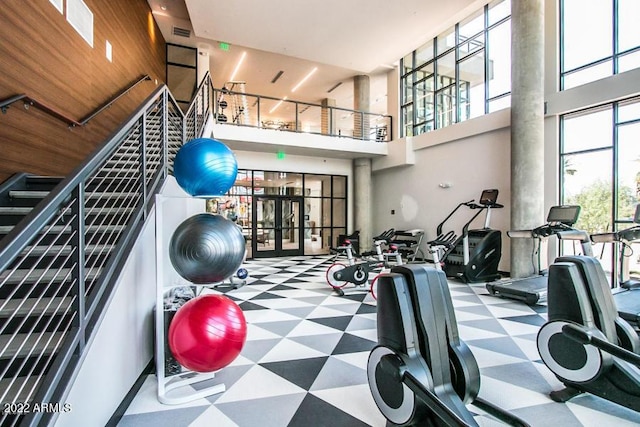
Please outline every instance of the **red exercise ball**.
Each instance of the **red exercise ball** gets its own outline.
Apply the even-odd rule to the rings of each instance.
[[[176,360],[187,369],[198,372],[210,372],[218,370],[230,364],[238,355],[242,349],[246,339],[247,326],[243,313],[239,306],[226,296],[210,294],[197,297],[189,301],[179,308],[171,322],[168,334],[169,346]]]

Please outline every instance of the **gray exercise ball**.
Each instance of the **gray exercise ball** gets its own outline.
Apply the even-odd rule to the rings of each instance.
[[[245,254],[245,241],[239,226],[219,215],[203,213],[192,216],[181,223],[174,232],[171,238],[169,252],[171,263],[180,276],[195,284],[207,284],[221,282],[234,274],[242,264]]]

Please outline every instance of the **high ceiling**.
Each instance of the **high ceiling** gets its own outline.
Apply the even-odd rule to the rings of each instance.
[[[353,76],[361,74],[370,75],[371,88],[370,99],[372,112],[387,113],[386,93],[387,89],[386,74],[397,65],[400,58],[482,6],[487,0],[339,0],[280,0],[276,1],[254,0],[147,0],[166,42],[200,48],[201,54],[209,56],[210,70],[215,87],[221,87],[230,79],[243,51],[247,55],[233,80],[246,82],[246,91],[250,93],[315,103],[327,98],[335,99],[338,107],[353,108]],[[297,90],[292,93],[292,88],[317,66],[317,71]],[[175,27],[190,30],[189,38],[174,35]],[[219,42],[229,43],[228,51],[220,49]],[[270,83],[281,70],[281,77],[274,83]],[[332,92],[327,92],[340,83]]]

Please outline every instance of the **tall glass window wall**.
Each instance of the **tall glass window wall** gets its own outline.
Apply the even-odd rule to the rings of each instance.
[[[640,121],[640,98],[634,98],[566,115],[561,117],[561,144],[560,155],[562,202],[566,204],[576,204],[581,206],[580,218],[576,226],[591,233],[618,231],[631,226],[635,207],[640,200]],[[620,247],[616,247],[609,244],[598,244],[594,249],[594,254],[601,258],[604,268],[612,272],[612,281],[617,274]],[[625,255],[629,257],[631,273],[640,273],[640,244],[633,244],[631,248],[626,248]]]
[[[347,176],[253,170],[239,170],[235,184],[224,197],[210,200],[208,204],[208,210],[222,215],[237,222],[242,229],[247,242],[248,257],[294,255],[328,254],[330,247],[335,246],[339,235],[347,234]]]
[[[511,75],[510,26],[510,0],[499,0],[491,3],[401,59],[400,97],[401,109],[401,136],[412,136],[440,128],[510,106]]]
[[[637,21],[640,14],[640,0],[562,0],[560,4],[561,36],[560,65],[561,89],[568,89],[612,75],[640,67],[640,33]]]

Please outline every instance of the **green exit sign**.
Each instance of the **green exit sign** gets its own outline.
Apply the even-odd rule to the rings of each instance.
[[[281,160],[285,159],[285,152],[281,151],[279,151],[276,153],[277,159]]]
[[[229,51],[230,47],[229,43],[223,42],[219,42],[219,48],[224,51]]]

